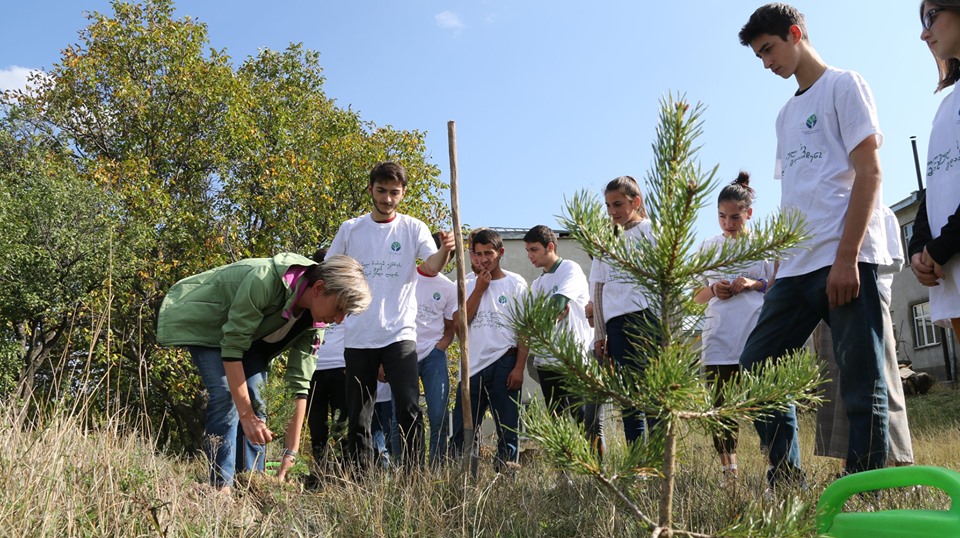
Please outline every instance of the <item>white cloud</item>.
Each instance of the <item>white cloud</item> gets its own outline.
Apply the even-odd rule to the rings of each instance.
[[[0,91],[19,89],[23,89],[26,87],[28,76],[38,70],[17,66],[12,66],[6,69],[0,69]]]
[[[445,11],[436,15],[435,19],[437,23],[441,28],[459,30],[464,26],[458,15],[451,11]]]

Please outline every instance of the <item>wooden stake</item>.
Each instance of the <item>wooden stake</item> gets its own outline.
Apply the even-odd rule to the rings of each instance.
[[[469,377],[469,353],[467,336],[468,330],[466,315],[466,305],[464,247],[459,209],[455,121],[448,121],[448,139],[450,170],[450,184],[452,219],[456,247],[456,268],[459,316],[456,329],[461,350],[460,363],[460,372],[461,402],[463,413],[463,427],[464,431],[463,446],[463,470],[466,474],[470,469],[474,451],[475,435],[472,413]]]

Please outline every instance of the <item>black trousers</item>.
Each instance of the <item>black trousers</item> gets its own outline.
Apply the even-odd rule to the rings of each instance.
[[[324,460],[330,436],[329,427],[331,418],[338,425],[345,424],[347,419],[346,404],[346,380],[345,368],[333,368],[329,369],[316,370],[311,381],[308,399],[307,416],[307,421],[311,436],[311,443],[313,458],[318,463]]]
[[[412,341],[399,341],[382,348],[372,349],[347,348],[345,352],[346,370],[346,404],[348,416],[347,452],[350,459],[360,470],[368,468],[374,458],[371,430],[371,423],[376,398],[378,373],[381,366],[391,388],[400,435],[400,464],[412,469],[423,465],[424,428],[422,414],[419,404],[419,377],[417,365],[416,343]]]

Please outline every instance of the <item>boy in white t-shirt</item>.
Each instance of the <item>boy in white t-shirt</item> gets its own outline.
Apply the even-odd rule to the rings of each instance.
[[[444,461],[447,449],[447,410],[449,398],[449,375],[447,359],[447,349],[454,337],[453,314],[457,310],[458,302],[456,285],[442,273],[431,276],[418,268],[416,296],[418,307],[416,319],[417,327],[417,343],[418,369],[421,382],[423,386],[430,429],[429,446],[428,444],[430,466],[438,466]],[[434,234],[434,241],[439,244],[439,234]]]
[[[360,470],[367,467],[374,456],[370,430],[378,377],[383,376],[391,387],[400,434],[401,462],[412,468],[423,464],[423,423],[419,403],[419,389],[416,346],[416,294],[417,258],[425,260],[420,269],[429,274],[436,274],[441,271],[454,245],[453,234],[441,232],[441,247],[438,251],[425,223],[396,211],[406,191],[407,180],[405,168],[395,162],[382,162],[371,170],[368,188],[372,201],[371,213],[342,223],[328,251],[328,255],[343,254],[353,257],[362,264],[374,299],[364,314],[345,319],[346,404],[348,413],[347,453]]]
[[[554,231],[543,225],[537,225],[529,230],[523,238],[528,258],[533,265],[544,272],[531,283],[531,293],[544,296],[546,301],[556,307],[558,323],[573,334],[581,345],[583,357],[594,361],[592,350],[593,332],[587,319],[585,309],[589,299],[589,283],[580,265],[571,260],[563,259],[557,254],[557,237]],[[570,413],[583,423],[595,447],[602,455],[604,447],[598,405],[584,402],[563,385],[563,376],[549,366],[557,362],[557,358],[534,356],[534,362],[546,404],[558,412]]]
[[[872,216],[879,213],[881,176],[878,152],[882,139],[871,91],[859,74],[830,67],[818,55],[808,38],[803,15],[787,4],[768,4],[757,9],[739,33],[740,43],[751,48],[766,68],[782,78],[795,78],[799,88],[781,110],[776,122],[777,146],[775,177],[781,180],[781,210],[798,210],[805,219],[808,241],[788,253],[780,265],[776,284],[768,292],[756,327],[749,336],[739,362],[748,371],[802,346],[821,318],[832,326],[844,400],[851,426],[846,471],[851,473],[885,466],[888,434],[887,390],[882,371],[884,328],[876,268],[890,263],[881,221]],[[802,480],[795,410],[754,422],[769,457],[768,481],[772,485],[780,479]]]
[[[498,435],[498,443],[495,466],[498,471],[519,462],[519,413],[520,391],[523,383],[527,354],[527,349],[519,344],[516,333],[510,327],[509,320],[517,300],[528,292],[526,283],[520,275],[502,269],[500,263],[504,250],[501,236],[492,229],[483,229],[473,236],[471,247],[477,258],[480,273],[466,284],[466,313],[457,310],[454,319],[455,326],[459,316],[466,314],[469,326],[468,337],[471,408],[475,430],[479,431],[484,413],[489,406],[494,418]],[[456,458],[463,449],[464,429],[461,389],[458,385],[457,396],[453,418],[454,422],[453,449]],[[471,449],[477,454],[480,438],[479,434],[476,438],[478,445]]]

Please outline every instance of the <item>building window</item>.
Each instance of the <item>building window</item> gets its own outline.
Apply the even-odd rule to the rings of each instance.
[[[903,242],[904,247],[908,246],[913,235],[914,223],[913,221],[905,224],[901,227],[904,243]],[[906,251],[906,248],[903,249]]]
[[[934,326],[930,318],[930,306],[929,301],[912,306],[915,332],[915,347],[920,348],[940,344],[937,327]]]

